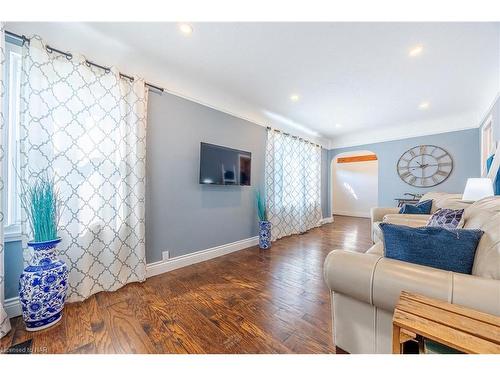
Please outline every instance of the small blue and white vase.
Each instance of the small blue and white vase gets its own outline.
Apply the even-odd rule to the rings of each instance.
[[[68,269],[66,264],[57,257],[56,246],[62,240],[58,238],[54,240],[42,242],[29,242],[27,245],[33,248],[33,256],[31,262],[24,270],[20,277],[19,288],[19,293],[22,310],[23,319],[25,323],[27,331],[36,331],[44,329],[56,324],[61,319],[68,286]]]
[[[262,249],[269,249],[271,246],[271,223],[268,221],[260,221],[259,224],[259,247]]]

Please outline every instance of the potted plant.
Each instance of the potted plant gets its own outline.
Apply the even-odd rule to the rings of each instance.
[[[256,194],[256,199],[257,209],[259,221],[259,247],[262,249],[269,249],[271,246],[271,223],[267,219],[267,212],[266,207],[265,200],[259,190]]]
[[[61,204],[54,180],[46,175],[41,175],[31,181],[27,186],[23,186],[21,196],[21,202],[25,212],[32,238],[28,245],[34,250],[28,266],[24,270],[20,277],[19,292],[23,318],[27,331],[37,331],[54,325],[61,319],[67,291],[68,271],[66,264],[57,257],[56,248],[61,239],[58,235],[58,226],[61,213]]]

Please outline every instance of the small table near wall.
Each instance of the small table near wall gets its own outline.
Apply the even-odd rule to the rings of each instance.
[[[393,319],[393,353],[398,354],[402,353],[402,341],[415,336],[419,344],[420,353],[424,352],[424,340],[431,340],[437,343],[464,353],[477,354],[500,354],[500,317],[477,311],[457,305],[424,296],[403,291],[395,308]]]

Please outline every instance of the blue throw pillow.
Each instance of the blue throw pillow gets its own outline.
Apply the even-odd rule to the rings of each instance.
[[[483,233],[483,231],[476,229],[471,230],[463,229],[447,229],[439,227],[422,227],[416,228],[386,223],[381,223],[380,226],[383,236],[386,257],[412,263],[460,273],[471,274],[476,250],[478,244]]]
[[[425,200],[427,201],[420,202],[414,205],[408,204],[404,204],[398,213],[403,214],[430,214],[432,206],[432,200]]]

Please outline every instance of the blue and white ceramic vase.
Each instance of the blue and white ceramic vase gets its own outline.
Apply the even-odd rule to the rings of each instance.
[[[38,331],[49,327],[55,324],[61,319],[67,291],[68,273],[67,265],[56,256],[56,246],[62,239],[58,238],[54,240],[42,242],[29,242],[27,245],[33,248],[33,256],[31,262],[24,270],[20,277],[19,288],[19,293],[22,310],[23,319],[28,331]]]
[[[268,221],[260,221],[259,224],[259,247],[262,249],[269,249],[271,246],[271,223]]]

